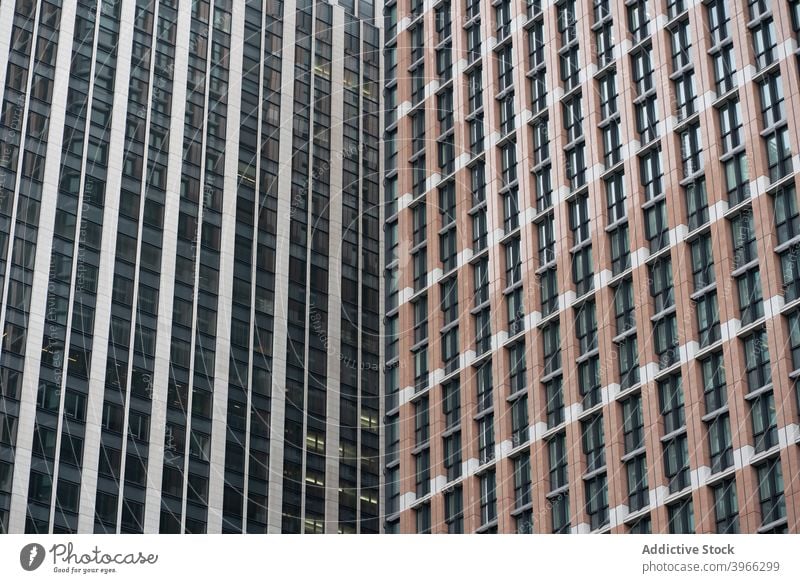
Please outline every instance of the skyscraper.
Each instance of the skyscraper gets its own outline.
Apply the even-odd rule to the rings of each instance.
[[[800,217],[797,200],[800,8],[798,0],[594,0],[557,0],[389,0],[385,5],[386,346],[385,527],[386,532],[671,532],[796,532],[800,531],[800,401],[796,379],[800,370]]]
[[[194,0],[16,0],[0,5],[0,52],[9,62],[0,72],[0,290],[0,532],[375,532],[379,530],[379,210],[378,121],[380,29],[374,26],[373,1]]]

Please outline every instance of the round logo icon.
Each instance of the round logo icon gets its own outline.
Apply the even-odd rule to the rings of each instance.
[[[46,553],[44,547],[37,543],[30,543],[23,547],[20,553],[20,563],[23,569],[27,571],[33,571],[40,567],[45,559]]]

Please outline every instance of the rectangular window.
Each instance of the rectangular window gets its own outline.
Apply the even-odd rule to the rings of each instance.
[[[493,419],[493,415],[490,414],[485,416],[478,421],[478,439],[479,463],[484,464],[494,459],[495,451]]]
[[[769,352],[766,331],[762,329],[752,334],[744,339],[745,365],[748,390],[752,392],[772,382]]]
[[[770,391],[755,398],[751,403],[751,414],[753,431],[754,447],[756,453],[767,451],[778,444],[777,421],[774,397],[773,393]]]
[[[551,493],[567,485],[568,478],[566,442],[566,437],[564,433],[560,433],[548,441],[549,471],[549,486]]]
[[[658,383],[660,411],[664,421],[664,430],[665,434],[673,433],[684,426],[685,422],[684,399],[682,383],[682,377],[679,375],[669,377],[669,378]]]
[[[690,472],[688,452],[688,440],[685,433],[666,442],[664,446],[664,462],[665,474],[669,482],[669,489],[670,493],[679,492],[690,485]]]
[[[531,478],[530,455],[526,452],[513,460],[514,466],[514,493],[515,509],[518,509],[532,502],[531,487]]]
[[[641,396],[637,395],[625,399],[622,404],[624,449],[626,455],[644,446],[644,427]]]
[[[495,472],[492,470],[480,477],[480,501],[481,525],[486,525],[497,519],[496,495]]]
[[[603,419],[602,415],[597,415],[589,420],[581,423],[582,435],[583,451],[586,457],[587,471],[591,472],[599,469],[605,466],[605,445],[603,423]]]
[[[458,534],[463,533],[463,495],[461,485],[450,491],[445,493],[444,499],[445,513],[445,522],[447,526],[447,532],[450,534]]]
[[[586,494],[586,512],[589,517],[590,529],[595,530],[607,525],[609,521],[608,502],[607,479],[605,473],[590,479],[585,482]]]
[[[716,473],[724,470],[733,465],[733,451],[731,439],[730,423],[728,414],[723,414],[712,420],[708,425],[708,435],[711,458],[711,472]]]
[[[719,409],[727,403],[727,397],[725,375],[722,354],[718,353],[713,353],[707,358],[700,361],[702,374],[705,400],[706,413],[710,413]]]
[[[784,486],[780,458],[775,458],[758,467],[759,498],[761,511],[761,525],[766,526],[778,521],[786,518],[786,508],[784,494]]]
[[[544,384],[544,388],[546,403],[547,426],[549,430],[564,422],[564,407],[562,383],[562,377],[558,376]]]
[[[649,496],[647,474],[647,467],[645,455],[639,455],[626,463],[629,511],[635,512],[649,505]]]
[[[668,516],[668,528],[670,534],[691,534],[695,533],[693,506],[691,498],[689,497],[667,506]]]
[[[739,534],[738,505],[736,491],[736,484],[734,479],[728,479],[713,487],[715,515],[716,532],[720,534]]]

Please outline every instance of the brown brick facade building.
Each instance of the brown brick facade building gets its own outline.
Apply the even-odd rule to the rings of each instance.
[[[800,167],[799,1],[548,0],[393,0],[385,5],[386,370],[385,435],[385,531],[390,532],[800,532],[800,420],[796,379],[800,374],[800,227],[796,174]]]

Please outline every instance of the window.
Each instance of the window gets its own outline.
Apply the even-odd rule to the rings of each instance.
[[[578,308],[575,317],[575,330],[578,343],[579,354],[583,355],[597,348],[597,321],[594,301],[587,301]]]
[[[695,229],[708,222],[709,218],[705,179],[704,177],[700,177],[684,187],[684,192],[687,209],[688,226],[690,231]]]
[[[687,19],[679,22],[671,32],[672,63],[673,71],[677,71],[691,64],[691,54],[690,52],[691,44],[689,20]]]
[[[582,361],[578,363],[578,368],[579,390],[582,397],[582,405],[585,410],[600,404],[602,400],[600,370],[600,361],[599,356],[594,356],[586,360]]]
[[[686,178],[702,170],[703,164],[702,144],[700,134],[700,128],[699,124],[692,124],[680,133],[681,147],[681,153],[683,168],[683,177]]]
[[[449,482],[458,479],[461,475],[462,471],[461,440],[461,433],[457,431],[443,438],[444,452],[444,463],[447,474],[447,481]]]
[[[713,61],[715,88],[717,96],[721,96],[733,90],[736,85],[735,75],[736,69],[733,44],[727,44],[712,52],[711,54]]]
[[[664,460],[665,474],[669,482],[669,490],[671,494],[682,490],[690,485],[690,472],[688,452],[688,440],[685,433],[666,442],[664,446]]]
[[[647,26],[650,18],[647,8],[647,0],[636,0],[627,5],[628,19],[628,28],[633,38],[633,43],[636,44],[648,36]]]
[[[771,375],[770,360],[766,332],[762,329],[752,334],[744,339],[744,345],[746,372],[748,386],[748,390],[751,392],[763,387],[771,382]]]
[[[449,534],[456,534],[463,533],[463,495],[461,485],[446,493],[444,496],[445,520]]]
[[[652,529],[651,520],[649,514],[642,517],[632,523],[629,529],[629,534],[651,534]]]
[[[756,66],[759,70],[768,66],[774,62],[776,56],[775,51],[777,45],[775,28],[772,18],[767,18],[756,24],[751,30]]]
[[[504,229],[504,232],[507,234],[519,227],[519,209],[518,194],[516,188],[514,188],[503,194]]]
[[[600,78],[599,82],[600,104],[601,119],[607,119],[617,112],[617,100],[616,77],[615,73],[611,72]]]
[[[669,534],[692,534],[695,532],[693,507],[691,498],[686,498],[667,506],[668,513],[669,529]]]
[[[623,184],[623,176],[620,174],[616,174],[605,180],[606,195],[608,212],[608,224],[612,224],[623,219],[626,215],[625,203],[626,199]]]
[[[414,353],[414,389],[418,392],[428,387],[428,348],[423,348],[415,352]]]
[[[474,264],[473,270],[475,294],[475,305],[477,306],[482,304],[488,300],[489,277],[488,266],[488,259],[485,258]]]
[[[485,208],[481,208],[474,212],[472,216],[473,242],[473,253],[479,253],[487,248],[487,236],[488,232],[487,221],[487,212]]]
[[[547,425],[548,429],[555,427],[564,421],[564,408],[562,384],[562,380],[559,375],[551,380],[544,383],[544,388],[546,404]]]
[[[475,317],[475,342],[477,355],[481,355],[491,349],[491,334],[490,309],[486,308],[477,313]]]
[[[696,94],[694,82],[694,74],[690,71],[680,76],[674,81],[675,101],[675,109],[676,115],[679,120],[683,120],[695,113],[695,100]]]
[[[614,288],[614,301],[616,325],[616,335],[622,334],[628,330],[635,328],[636,323],[635,316],[635,311],[633,295],[633,287],[631,279],[624,279]]]
[[[670,258],[657,261],[650,267],[651,289],[651,295],[654,300],[654,310],[657,314],[674,305],[674,293],[672,263]]]
[[[741,137],[742,123],[740,105],[738,98],[727,102],[718,110],[722,143],[724,152],[728,153],[740,146],[742,143]]]
[[[708,425],[708,435],[711,457],[711,472],[716,473],[725,470],[733,464],[733,452],[730,429],[730,423],[728,414],[723,414],[712,420]]]
[[[653,200],[659,196],[662,192],[662,185],[661,180],[663,176],[660,161],[660,152],[657,150],[652,150],[639,158],[640,179],[641,185],[644,187],[646,200]]]
[[[554,322],[544,327],[542,331],[543,341],[544,374],[547,375],[561,369],[560,336],[559,322]]]
[[[550,158],[549,145],[549,136],[547,124],[547,119],[535,122],[532,129],[533,141],[533,161],[534,165],[542,164]]]
[[[567,131],[567,142],[573,142],[583,135],[582,123],[583,119],[581,97],[575,96],[565,100],[562,104],[564,129]]]
[[[599,469],[605,466],[605,460],[603,419],[602,415],[598,415],[582,423],[582,436],[583,450],[586,457],[587,471],[591,472]]]
[[[439,244],[440,242],[440,260],[442,264],[442,268],[445,273],[453,270],[457,265],[457,242],[456,229],[450,227],[450,230],[440,235]]]
[[[637,340],[636,336],[631,336],[618,343],[619,366],[620,372],[620,386],[621,390],[629,388],[639,383],[638,355]]]
[[[484,464],[494,459],[494,440],[493,417],[491,413],[478,420],[478,439],[479,463]]]
[[[595,32],[596,50],[597,64],[598,68],[602,68],[613,61],[613,27],[611,22],[607,22]]]
[[[555,534],[568,534],[570,531],[569,508],[569,496],[568,492],[564,492],[549,500],[551,506],[552,526],[552,532]]]
[[[696,304],[696,308],[698,324],[699,342],[700,347],[703,348],[721,339],[717,295],[716,290],[709,293],[697,299]]]
[[[784,493],[784,487],[780,459],[775,458],[758,467],[759,498],[761,511],[761,525],[765,526],[786,518],[786,511]]]
[[[764,129],[770,129],[780,124],[785,118],[785,113],[784,94],[781,79],[778,74],[767,75],[759,84],[759,90],[761,101],[762,120]]]
[[[622,404],[623,420],[624,452],[628,454],[644,446],[644,427],[641,398],[639,394],[626,399]]]
[[[425,503],[414,509],[415,514],[416,530],[417,534],[430,534],[431,530],[431,512],[429,504]]]
[[[430,453],[428,449],[424,449],[424,450],[415,455],[416,473],[416,497],[420,498],[430,493],[430,468],[429,457]]]
[[[565,150],[566,158],[566,176],[571,190],[577,190],[586,184],[586,168],[585,155],[584,150],[586,146],[582,143],[579,144]]]
[[[611,247],[612,275],[618,275],[630,267],[630,245],[628,233],[629,229],[627,224],[623,224],[610,232],[609,235]]]
[[[496,499],[495,472],[493,469],[480,477],[480,499],[481,525],[486,525],[495,520],[497,516]]]
[[[636,53],[632,56],[633,74],[634,81],[638,95],[641,96],[645,94],[653,88],[652,71],[650,52],[647,50],[643,50]]]
[[[428,321],[427,296],[423,296],[413,303],[414,323],[414,345],[419,344],[428,338]]]
[[[608,503],[607,479],[605,473],[585,481],[586,493],[586,510],[589,517],[591,530],[595,530],[604,526],[609,523]]]
[[[427,396],[414,402],[415,437],[415,446],[418,447],[425,445],[429,439],[429,412],[428,399]]]
[[[630,512],[635,512],[649,505],[649,496],[647,474],[647,467],[645,455],[639,455],[626,463],[628,495],[628,504]]]
[[[664,369],[669,367],[678,362],[680,357],[679,350],[679,341],[677,329],[677,320],[676,315],[672,313],[658,320],[653,323],[654,348],[658,359],[659,368]]]
[[[527,396],[523,396],[512,402],[511,406],[512,428],[512,446],[517,446],[528,441],[528,430],[529,426],[528,415],[528,401]]]
[[[546,216],[542,222],[538,225],[539,266],[543,266],[548,264],[556,259],[555,250],[554,216],[551,214]]]
[[[559,433],[548,442],[549,470],[549,486],[551,493],[567,485],[567,462],[566,437],[564,433]]]
[[[513,82],[513,70],[512,47],[511,45],[507,45],[500,50],[497,57],[498,63],[498,81],[499,91],[502,91],[512,86]]]
[[[719,353],[713,353],[707,358],[700,361],[702,374],[705,401],[706,413],[718,410],[727,403],[727,398],[725,374],[722,355]]]
[[[764,315],[763,308],[760,273],[759,269],[753,269],[748,271],[743,275],[737,278],[737,285],[741,320],[743,327],[759,319]]]
[[[789,142],[788,132],[788,128],[785,126],[775,130],[764,137],[766,147],[770,181],[774,182],[788,175],[793,171],[791,158],[792,154]]]
[[[526,371],[525,344],[521,342],[516,344],[508,349],[509,361],[509,377],[510,389],[511,395],[522,390],[526,387]]]
[[[531,478],[530,455],[526,452],[513,460],[514,468],[514,493],[515,509],[518,509],[532,502],[531,489]]]
[[[728,479],[713,487],[715,515],[716,532],[720,534],[735,534],[739,533],[738,507],[735,479]]]
[[[560,78],[563,83],[565,92],[571,91],[578,85],[579,81],[580,66],[579,59],[579,47],[576,45],[564,50],[559,53],[560,69]]]
[[[731,222],[734,250],[734,269],[739,268],[757,259],[757,248],[755,234],[755,230],[752,222],[753,218],[751,212],[743,212],[735,217]]]
[[[789,345],[791,357],[791,368],[793,372],[800,369],[800,311],[795,311],[787,316],[787,324],[789,331]]]
[[[768,450],[778,444],[777,422],[775,405],[773,393],[770,391],[755,398],[751,403],[751,414],[753,430],[754,448],[757,453]]]
[[[664,428],[665,434],[669,434],[683,427],[685,422],[684,403],[682,384],[682,379],[679,375],[670,377],[667,379],[658,383],[659,393],[660,412],[664,419]]]
[[[779,189],[774,196],[774,214],[778,243],[782,244],[800,235],[800,213],[798,210],[795,187],[792,185]]]
[[[545,271],[541,275],[540,281],[541,305],[542,315],[545,316],[552,314],[558,307],[557,271],[554,267]]]
[[[645,235],[649,243],[649,249],[652,254],[669,244],[669,226],[667,217],[666,204],[665,200],[661,199],[654,204],[645,208]]]
[[[572,277],[575,288],[576,297],[581,297],[594,289],[594,278],[592,252],[592,247],[588,245],[577,250],[572,253]]]
[[[447,429],[454,427],[460,423],[461,419],[461,386],[457,379],[442,386],[442,407],[445,419],[445,425]]]
[[[502,135],[507,135],[515,130],[514,121],[515,117],[514,110],[514,96],[512,92],[500,101],[500,126]]]
[[[716,282],[714,268],[712,248],[712,243],[710,235],[706,234],[691,242],[691,252],[694,290],[698,291]]]

